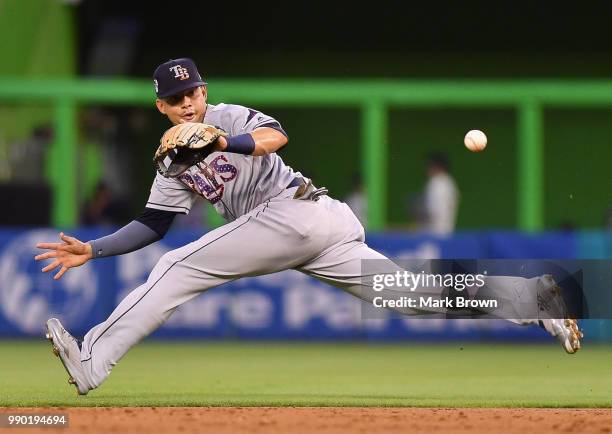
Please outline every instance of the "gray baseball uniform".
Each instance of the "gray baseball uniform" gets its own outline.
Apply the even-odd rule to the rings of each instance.
[[[144,284],[135,289],[121,302],[106,321],[96,326],[86,335],[82,345],[81,357],[91,388],[99,386],[108,376],[112,368],[130,348],[165,322],[177,307],[208,289],[242,277],[266,274],[288,269],[295,269],[341,288],[371,302],[371,293],[362,294],[359,287],[362,282],[361,260],[366,259],[383,259],[380,272],[394,272],[400,268],[364,243],[364,229],[346,204],[325,195],[316,200],[299,200],[294,198],[298,186],[288,187],[299,174],[284,164],[276,153],[256,157],[215,151],[204,162],[190,168],[177,179],[167,179],[158,174],[153,183],[147,207],[161,210],[187,213],[198,194],[209,200],[229,223],[207,233],[198,240],[163,255]],[[203,122],[223,128],[231,135],[248,133],[263,125],[283,130],[274,119],[259,112],[237,105],[209,105]],[[423,313],[423,310],[401,309],[406,314]],[[428,288],[433,293],[439,294],[440,288]],[[424,311],[439,312],[436,308]]]
[[[275,153],[259,157],[255,157],[232,153],[216,152],[207,157],[203,167],[193,166],[177,179],[165,178],[158,174],[152,187],[147,207],[178,212],[188,212],[198,194],[210,201],[225,221],[233,221],[284,190],[296,176],[302,176],[283,163],[282,159]],[[280,129],[280,124],[271,117],[257,111],[236,105],[220,104],[216,106],[208,104],[203,122],[223,128],[231,136],[252,132],[258,127],[270,126]]]

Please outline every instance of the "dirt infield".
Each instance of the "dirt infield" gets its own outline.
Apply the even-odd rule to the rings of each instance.
[[[470,433],[508,432],[513,433],[536,432],[540,434],[565,432],[596,433],[612,433],[612,409],[443,409],[421,408],[236,408],[219,407],[209,408],[165,408],[146,407],[142,408],[106,408],[0,409],[0,413],[27,413],[36,412],[69,414],[70,424],[69,429],[18,429],[21,434],[38,432],[45,433],[58,432],[99,433],[181,433],[200,432],[229,433],[247,432],[260,434],[269,433],[371,433],[404,432],[419,433],[431,432]],[[0,428],[0,432],[17,432],[11,429]]]

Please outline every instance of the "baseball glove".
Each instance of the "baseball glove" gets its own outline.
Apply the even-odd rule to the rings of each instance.
[[[213,145],[221,135],[227,138],[228,134],[223,130],[211,125],[200,123],[183,123],[174,126],[167,130],[163,135],[160,141],[160,145],[155,153],[154,162],[156,169],[165,177],[174,177],[178,176],[190,167],[204,160],[213,150]]]

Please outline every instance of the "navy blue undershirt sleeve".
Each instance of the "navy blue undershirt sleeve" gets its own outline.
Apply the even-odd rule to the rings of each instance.
[[[137,250],[163,238],[167,232],[171,225],[176,213],[168,211],[159,210],[145,207],[145,211],[136,219],[112,234],[98,239],[89,241],[92,247],[93,258],[99,258],[124,254]]]
[[[146,207],[142,214],[138,217],[135,220],[147,226],[158,234],[160,238],[163,238],[169,229],[177,213],[177,212],[155,209]]]

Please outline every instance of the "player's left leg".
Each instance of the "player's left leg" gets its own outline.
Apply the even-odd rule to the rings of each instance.
[[[146,281],[126,296],[104,322],[92,328],[86,335],[83,341],[79,359],[68,360],[65,355],[77,353],[74,342],[58,325],[50,324],[58,331],[53,333],[54,343],[69,350],[60,352],[60,356],[67,366],[69,373],[76,381],[80,391],[86,392],[102,384],[122,357],[137,343],[165,323],[177,308],[207,290],[242,277],[262,275],[296,267],[316,256],[327,247],[328,233],[325,223],[318,225],[320,210],[313,201],[292,200],[296,188],[292,188],[267,201],[234,221],[211,231],[191,243],[168,252],[161,257]],[[78,367],[81,362],[82,372],[73,372],[72,364]]]
[[[403,269],[380,253],[365,245],[363,228],[346,205],[327,197],[321,199],[323,205],[328,209],[330,219],[338,227],[333,231],[337,237],[322,254],[298,268],[298,270],[338,287],[354,295],[371,304],[376,296],[381,296],[386,299],[398,299],[397,289],[385,289],[375,292],[372,287],[372,274],[392,274]],[[538,324],[558,339],[568,353],[573,353],[580,348],[580,334],[576,321],[567,318],[567,311],[559,290],[549,276],[542,276],[530,279],[510,276],[487,276],[485,281],[489,294],[502,301],[502,308],[496,312],[496,316],[521,325]],[[419,306],[415,308],[405,307],[392,309],[403,314],[412,315],[439,313],[448,313],[446,308]],[[426,286],[415,289],[419,296],[429,296],[440,299],[447,292],[445,287]],[[370,262],[364,271],[364,260]],[[482,311],[474,310],[474,314],[482,314]]]

